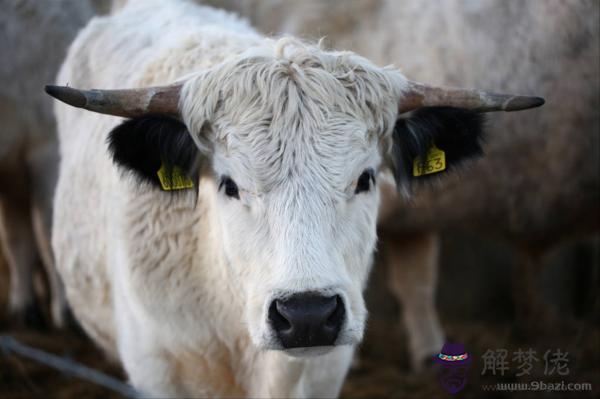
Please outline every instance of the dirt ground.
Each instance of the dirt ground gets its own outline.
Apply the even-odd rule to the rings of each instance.
[[[600,386],[600,329],[582,321],[565,323],[535,337],[518,337],[513,326],[507,323],[477,322],[466,320],[443,320],[449,338],[464,343],[473,359],[466,388],[454,397],[467,398],[562,398],[597,397]],[[384,317],[371,307],[373,315],[358,357],[342,390],[342,398],[443,398],[452,397],[439,387],[435,368],[418,375],[409,372],[405,335],[396,317]],[[54,370],[46,366],[13,354],[0,353],[0,398],[116,398],[120,395],[95,385]],[[40,331],[17,328],[7,317],[5,309],[7,283],[5,265],[0,266],[0,309],[0,333],[10,335],[23,343],[76,361],[123,380],[124,375],[118,366],[110,364],[84,335],[75,331],[58,332],[50,330]],[[517,367],[509,358],[509,368],[503,376],[486,374],[482,376],[483,366],[481,356],[487,349],[502,349],[507,349],[511,353],[520,348],[532,348],[537,351],[539,362],[535,363],[529,379],[516,377]],[[546,383],[561,382],[592,382],[593,391],[572,393],[562,392],[483,392],[482,384],[521,382],[535,380]],[[554,350],[558,348],[569,353],[569,374],[565,376],[545,375],[542,354],[549,349]]]

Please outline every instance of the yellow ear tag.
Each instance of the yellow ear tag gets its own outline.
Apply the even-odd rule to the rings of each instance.
[[[414,177],[440,172],[446,169],[445,152],[436,147],[433,143],[427,152],[426,162],[422,163],[421,157],[416,157],[413,162],[413,175]]]
[[[194,184],[192,180],[185,176],[180,168],[176,166],[173,166],[172,173],[172,177],[170,180],[166,170],[164,163],[163,163],[157,173],[159,179],[163,190],[165,191],[180,190],[194,188]]]

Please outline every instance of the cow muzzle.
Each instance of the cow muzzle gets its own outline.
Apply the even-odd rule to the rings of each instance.
[[[287,297],[273,300],[269,307],[268,314],[269,322],[283,349],[334,346],[346,318],[345,304],[339,295],[325,296],[312,292],[303,292]]]

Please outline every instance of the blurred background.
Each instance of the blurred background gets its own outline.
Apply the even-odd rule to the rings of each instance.
[[[547,104],[533,111],[489,115],[484,157],[458,173],[427,186],[417,187],[413,201],[389,203],[381,216],[379,251],[367,293],[370,316],[367,334],[341,396],[418,398],[445,397],[428,362],[444,341],[462,342],[474,359],[467,388],[460,394],[464,397],[597,397],[600,383],[600,3],[596,0],[300,0],[210,0],[200,2],[238,13],[267,35],[290,34],[312,40],[324,39],[325,47],[355,51],[380,65],[395,64],[411,79],[432,83],[542,96]],[[71,40],[92,16],[117,10],[125,1],[93,0],[0,0],[0,200],[3,222],[0,261],[0,334],[124,379],[118,366],[110,364],[69,318],[60,295],[60,283],[52,274],[52,257],[48,243],[52,194],[57,160],[51,102],[41,88],[53,80]],[[119,395],[16,355],[0,351],[0,397],[102,397]],[[520,348],[537,350],[540,361],[529,376],[519,377],[515,361],[504,376],[484,374],[481,356],[488,350],[505,349],[511,353]],[[481,385],[532,380],[592,383],[594,392],[564,393],[483,393]],[[544,375],[543,352],[558,349],[569,352],[569,375]],[[427,254],[418,262],[407,261],[417,250]],[[15,295],[10,285],[27,294]]]

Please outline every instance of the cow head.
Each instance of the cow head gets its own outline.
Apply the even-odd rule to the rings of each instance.
[[[161,190],[157,170],[164,166],[171,177],[180,170],[199,185],[202,167],[214,181],[216,232],[229,272],[246,305],[242,315],[254,343],[261,348],[286,350],[292,354],[315,354],[337,345],[358,343],[363,335],[366,313],[362,297],[376,241],[376,223],[379,200],[378,174],[387,167],[394,170],[398,186],[406,189],[412,177],[411,166],[416,157],[425,157],[432,144],[445,151],[448,168],[480,152],[481,120],[477,111],[522,109],[541,104],[539,99],[498,95],[476,91],[436,88],[411,82],[394,68],[380,68],[351,53],[324,52],[320,48],[283,41],[260,53],[245,54],[188,77],[183,83],[167,87],[116,91],[81,91],[50,86],[48,92],[63,101],[95,111],[131,118],[110,133],[110,149],[116,162]]]

